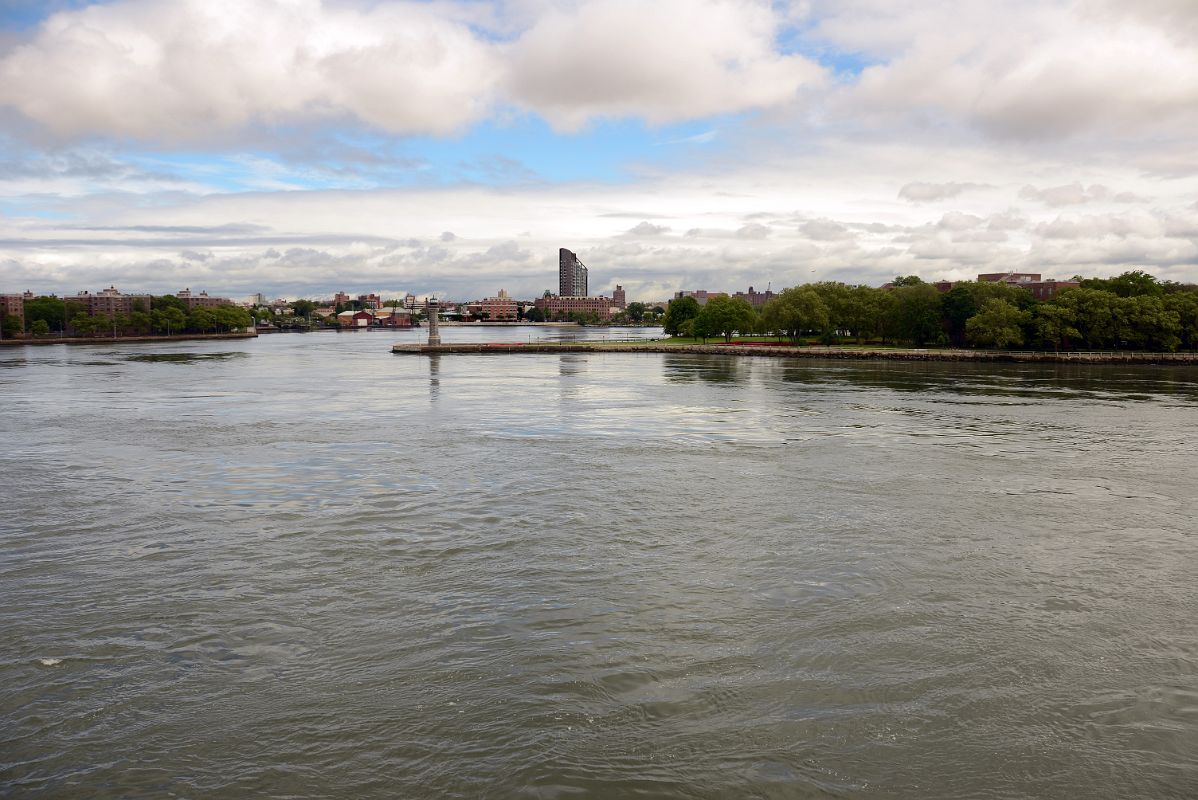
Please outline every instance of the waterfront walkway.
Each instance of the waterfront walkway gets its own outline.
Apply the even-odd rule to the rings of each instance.
[[[940,349],[803,346],[760,344],[670,344],[666,341],[584,341],[580,342],[515,342],[420,344],[395,344],[392,353],[420,355],[463,354],[595,353],[672,353],[756,357],[859,360],[1004,362],[1025,363],[1166,364],[1198,365],[1198,353],[1165,353],[1118,351],[1079,351],[1061,352]]]

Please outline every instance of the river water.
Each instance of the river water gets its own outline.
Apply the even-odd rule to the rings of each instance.
[[[273,335],[259,340],[0,349],[0,795],[67,798],[148,797],[407,798],[1196,797],[1198,792],[1198,371],[1177,368],[815,362],[662,354],[392,356],[389,345],[421,333]],[[565,336],[559,329],[448,329],[444,339]]]

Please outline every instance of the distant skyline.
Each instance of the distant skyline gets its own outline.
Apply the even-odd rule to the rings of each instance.
[[[482,298],[502,289],[526,298],[556,287],[558,247],[568,247],[587,264],[595,294],[622,283],[631,299],[669,297],[678,289],[738,290],[830,279],[879,285],[899,273],[958,280],[1010,269],[1061,279],[1143,268],[1164,279],[1198,282],[1198,6],[1191,0],[1014,0],[1010,2],[630,0],[393,3],[347,0],[8,0],[0,5],[0,290],[70,293],[107,287],[163,293],[186,287],[220,295],[331,296],[336,290]]]

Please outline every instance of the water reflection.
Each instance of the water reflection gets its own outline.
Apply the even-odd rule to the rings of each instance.
[[[666,380],[672,382],[689,382],[700,381],[720,384],[739,383],[748,380],[751,374],[752,362],[743,358],[724,356],[706,356],[686,354],[667,354],[662,357],[663,373]]]
[[[760,368],[788,383],[817,384],[886,389],[904,393],[943,393],[960,396],[1010,397],[1030,399],[1083,398],[1122,400],[1148,399],[1158,395],[1166,395],[1192,402],[1198,401],[1198,372],[1189,367],[1146,365],[1135,366],[1054,364],[1050,365],[1022,365],[1006,364],[980,365],[950,362],[846,362],[770,361],[756,361]]]
[[[443,357],[438,353],[434,353],[427,356],[428,364],[429,385],[430,399],[434,401],[438,399],[440,392],[441,358]]]
[[[124,356],[126,361],[150,363],[191,363],[207,361],[224,361],[247,357],[249,353],[242,351],[233,351],[229,352],[199,352],[167,353],[149,353],[128,355]]]

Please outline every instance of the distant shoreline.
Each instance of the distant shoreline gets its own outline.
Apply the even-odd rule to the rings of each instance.
[[[257,338],[257,331],[211,334],[184,334],[164,336],[79,337],[29,338],[0,340],[0,346],[7,346],[11,347],[29,345],[37,346],[63,344],[72,345],[105,345],[135,343],[146,343],[200,340],[249,339]]]
[[[1198,353],[1098,352],[1047,352],[1025,351],[892,349],[860,347],[788,346],[748,346],[733,344],[670,344],[650,341],[646,342],[541,342],[453,343],[431,346],[420,344],[395,344],[391,351],[396,354],[435,355],[448,354],[510,354],[579,352],[587,353],[674,353],[752,357],[837,360],[973,362],[992,363],[1142,364],[1198,365]]]

